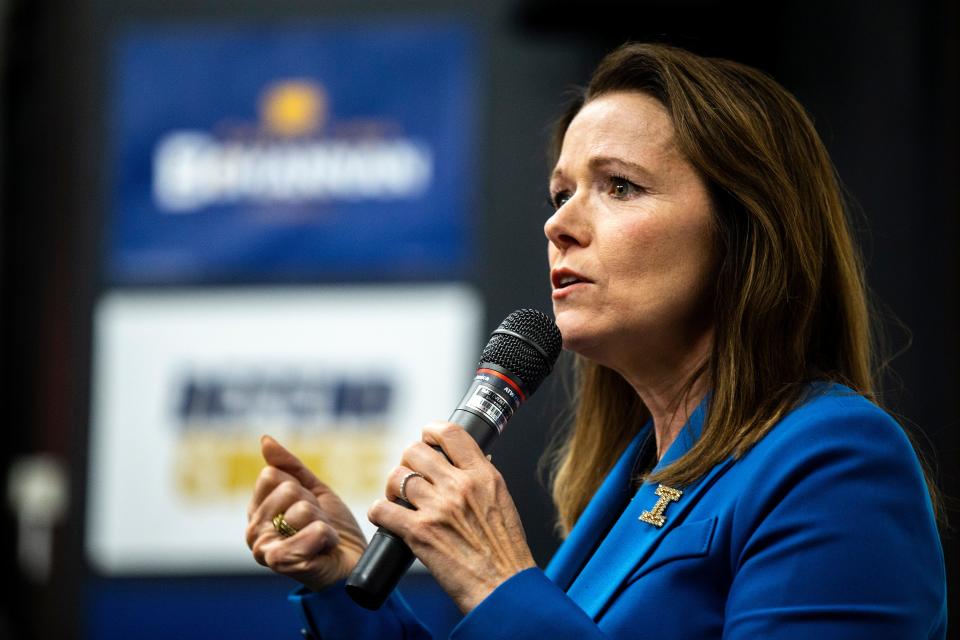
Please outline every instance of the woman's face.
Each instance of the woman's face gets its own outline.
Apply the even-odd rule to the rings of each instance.
[[[550,182],[551,199],[557,211],[545,223],[555,316],[567,348],[619,371],[637,358],[675,358],[675,350],[694,344],[709,331],[712,287],[716,264],[712,207],[706,185],[675,144],[674,129],[666,109],[653,97],[637,92],[615,92],[590,100],[573,119],[564,137],[561,153]]]

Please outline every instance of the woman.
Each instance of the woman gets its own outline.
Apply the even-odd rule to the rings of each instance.
[[[945,634],[945,576],[932,499],[916,456],[902,428],[872,402],[871,341],[862,269],[848,229],[832,164],[801,106],[777,84],[754,69],[660,45],[630,44],[603,59],[585,92],[559,124],[557,161],[549,184],[554,213],[545,224],[555,315],[567,349],[579,355],[579,394],[573,429],[556,459],[553,492],[565,540],[545,572],[536,567],[503,479],[468,436],[452,424],[432,423],[407,451],[367,517],[401,536],[466,615],[453,637],[501,638],[943,638]],[[258,561],[305,584],[294,598],[319,637],[415,637],[427,634],[397,593],[376,613],[357,608],[339,586],[366,544],[354,520],[334,493],[273,440],[263,438],[264,468],[249,511],[248,543]],[[419,509],[413,512],[391,502],[401,493]],[[430,446],[440,445],[452,464]]]

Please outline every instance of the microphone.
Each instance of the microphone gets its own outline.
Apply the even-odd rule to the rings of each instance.
[[[521,404],[534,393],[552,369],[562,348],[561,334],[553,320],[541,311],[522,308],[510,314],[492,334],[481,355],[475,378],[465,395],[448,420],[464,428],[486,454]],[[380,526],[346,582],[346,591],[357,604],[371,610],[379,609],[414,561],[414,554],[399,536]],[[411,509],[412,505],[398,497],[395,502]]]

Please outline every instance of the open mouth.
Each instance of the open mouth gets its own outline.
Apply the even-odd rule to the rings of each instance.
[[[551,280],[555,290],[561,290],[577,284],[590,282],[589,280],[574,272],[567,270],[558,270],[552,274]]]
[[[556,288],[564,288],[571,285],[584,281],[579,278],[572,276],[565,276],[559,280],[558,287]]]

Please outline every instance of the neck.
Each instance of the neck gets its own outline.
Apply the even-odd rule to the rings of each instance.
[[[658,461],[662,458],[706,393],[710,385],[709,377],[706,372],[698,376],[688,388],[691,379],[697,371],[709,358],[713,341],[713,332],[709,331],[696,340],[694,346],[664,357],[644,359],[646,366],[616,369],[633,388],[649,411],[652,419],[656,442]],[[658,362],[661,366],[650,366],[650,362]]]

